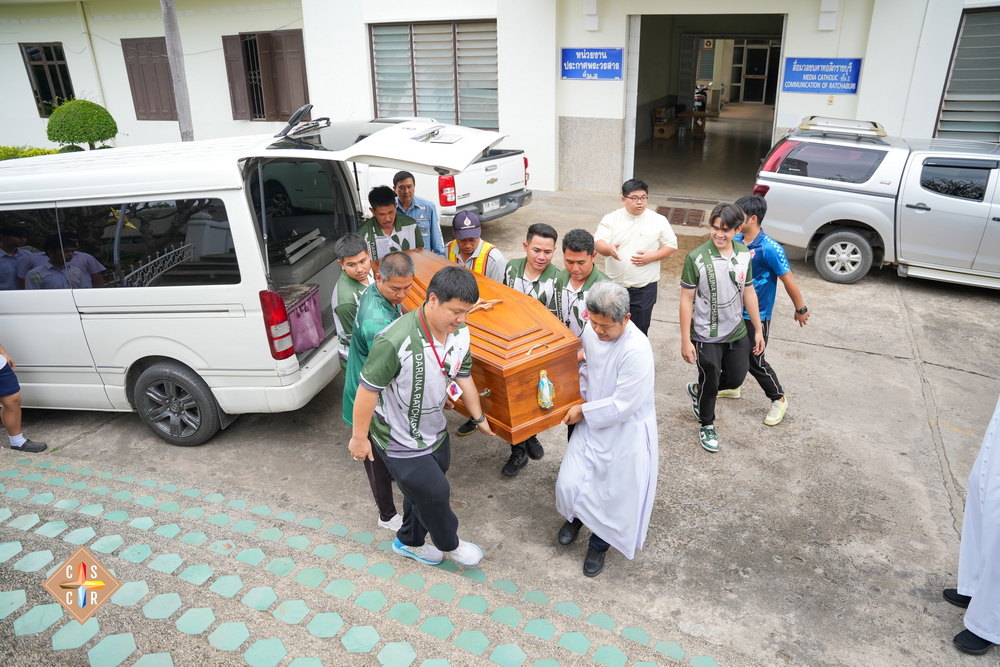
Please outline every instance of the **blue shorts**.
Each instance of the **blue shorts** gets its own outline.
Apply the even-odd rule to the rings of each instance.
[[[0,371],[0,397],[7,397],[19,393],[20,387],[16,376],[9,364],[5,364]]]

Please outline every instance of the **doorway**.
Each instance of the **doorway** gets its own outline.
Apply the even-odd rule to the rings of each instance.
[[[775,104],[779,74],[780,52],[780,39],[758,40],[736,39],[733,43],[731,82],[731,91],[728,101],[732,103],[755,104]]]

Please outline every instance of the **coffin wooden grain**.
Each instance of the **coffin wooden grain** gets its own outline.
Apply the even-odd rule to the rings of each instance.
[[[537,300],[479,274],[473,274],[477,280],[482,300],[502,299],[492,310],[480,310],[470,314],[467,321],[472,340],[473,376],[492,430],[507,442],[517,443],[559,424],[571,406],[583,402],[580,396],[577,353],[581,346],[580,340]],[[428,251],[408,251],[415,264],[414,285],[402,306],[409,312],[423,303],[432,276],[440,269],[453,263]],[[554,407],[545,411],[537,404],[539,372],[546,371],[555,388]],[[455,409],[468,417],[465,406],[459,401]]]

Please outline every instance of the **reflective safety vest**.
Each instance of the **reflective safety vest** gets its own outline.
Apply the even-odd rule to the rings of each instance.
[[[473,267],[473,271],[482,275],[486,275],[485,270],[487,260],[490,251],[497,246],[483,240],[483,246],[480,254],[476,257],[475,262]],[[458,247],[457,240],[454,240],[449,243],[447,256],[450,261],[461,263],[458,252]]]

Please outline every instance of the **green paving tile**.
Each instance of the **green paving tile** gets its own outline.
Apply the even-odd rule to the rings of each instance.
[[[177,611],[181,607],[182,603],[180,596],[176,593],[164,593],[156,596],[149,602],[144,605],[142,609],[145,616],[150,619],[159,620],[167,618]]]
[[[128,514],[124,511],[113,511],[104,516],[104,519],[107,520],[120,523],[128,519]]]
[[[353,583],[349,580],[333,580],[324,590],[323,592],[345,600],[352,596],[356,589]]]
[[[588,617],[587,622],[612,632],[614,632],[616,625],[613,619],[608,614],[594,614]]]
[[[661,641],[654,646],[655,650],[678,660],[683,660],[685,653],[677,643],[672,641],[667,642]]]
[[[133,606],[145,597],[150,592],[146,581],[125,582],[120,589],[112,596],[111,601],[118,606]]]
[[[275,515],[275,518],[289,522],[296,522],[297,516],[294,512],[290,511],[285,511]]]
[[[387,613],[387,617],[409,626],[412,626],[417,620],[421,613],[418,607],[411,603],[400,603],[393,606]]]
[[[162,490],[169,492],[174,492],[178,491],[178,486],[174,484],[164,484],[159,487]]]
[[[226,503],[226,506],[234,508],[240,510],[246,509],[248,505],[245,501],[239,499],[235,499]]]
[[[64,499],[56,502],[53,507],[60,509],[67,510],[71,511],[76,509],[80,504],[76,499]]]
[[[30,490],[26,488],[21,488],[19,489],[14,489],[7,492],[4,496],[19,500],[25,498],[30,494]]]
[[[179,511],[180,507],[178,503],[173,501],[160,503],[156,508],[158,510],[170,513],[175,513]]]
[[[81,545],[87,542],[97,535],[92,527],[84,527],[72,531],[63,538],[64,541],[76,545]]]
[[[310,588],[316,588],[325,580],[326,576],[325,572],[321,569],[315,568],[308,568],[301,571],[294,579],[298,583],[302,584]]]
[[[182,516],[194,519],[199,519],[203,517],[206,513],[204,509],[200,507],[192,507],[194,508],[189,508],[180,513]]]
[[[341,642],[347,651],[353,653],[366,653],[371,651],[380,640],[380,636],[373,626],[356,626],[347,631],[341,639]]]
[[[100,478],[109,479],[113,478],[113,474],[109,472],[101,472],[96,474],[96,476]]]
[[[213,573],[211,567],[207,564],[199,564],[190,566],[180,573],[178,577],[183,580],[196,585],[201,585],[211,577]]]
[[[79,513],[89,516],[98,516],[104,511],[102,504],[92,504],[84,507],[79,510]]]
[[[240,601],[245,605],[259,611],[263,611],[270,607],[277,599],[277,595],[271,587],[255,587],[248,592]]]
[[[219,526],[225,526],[231,521],[231,517],[225,513],[218,513],[210,516],[206,519],[206,522],[212,524]]]
[[[342,537],[347,535],[349,531],[346,526],[337,524],[339,525],[331,525],[326,528],[326,532],[332,533]]]
[[[172,574],[183,562],[182,558],[177,553],[162,554],[146,565],[151,569],[168,574]]]
[[[364,591],[354,600],[354,604],[373,612],[380,612],[383,607],[387,604],[387,600],[384,594],[380,591]]]
[[[55,498],[53,493],[44,493],[38,494],[29,498],[29,502],[32,502],[38,504],[46,505],[52,502]]]
[[[489,646],[490,642],[486,635],[480,631],[463,631],[456,639],[453,644],[470,652],[481,656]]]
[[[188,609],[175,623],[176,627],[182,632],[189,635],[198,635],[204,632],[215,622],[216,618],[212,609],[206,607],[200,608]]]
[[[147,530],[153,526],[155,522],[149,517],[142,517],[132,520],[129,524],[129,526],[142,530]]]
[[[50,468],[52,467],[52,463],[48,461],[43,461],[33,464],[37,467],[46,468]]]
[[[627,627],[622,630],[621,635],[636,642],[645,646],[648,646],[651,640],[650,637],[646,631],[640,628],[632,627]]]
[[[228,651],[236,650],[241,645],[249,638],[250,634],[245,624],[241,622],[224,623],[219,626],[210,634],[208,639],[210,644],[219,650]]]
[[[527,658],[527,656],[521,648],[515,644],[505,644],[499,646],[490,654],[489,659],[502,667],[521,667]]]
[[[377,548],[384,551],[388,553],[394,553],[392,546],[394,540],[385,540],[380,542]]]
[[[476,595],[463,596],[458,605],[460,607],[481,615],[484,614],[488,607],[488,603],[482,596]]]
[[[476,581],[480,583],[486,583],[487,579],[486,575],[481,570],[477,569],[470,570],[466,570],[462,573],[462,577],[470,579]]]
[[[508,580],[499,580],[493,583],[493,588],[512,594],[517,594],[518,588],[512,581]]]
[[[628,660],[627,655],[617,647],[611,646],[601,646],[594,652],[593,660],[608,667],[625,667]]]
[[[41,473],[33,473],[25,475],[22,479],[24,481],[32,481],[30,482],[42,481],[44,477]]]
[[[22,636],[44,632],[65,614],[60,604],[51,604],[37,605],[33,607],[26,613],[14,621],[13,626],[15,636]]]
[[[710,657],[706,656],[693,656],[690,660],[691,667],[719,667],[718,663]]]
[[[231,529],[241,533],[252,534],[257,530],[257,524],[253,521],[249,520],[237,521],[231,528]]]
[[[310,611],[306,603],[302,600],[285,600],[276,608],[272,614],[277,620],[293,625],[300,623],[309,613]]]
[[[0,563],[5,562],[14,556],[20,553],[23,549],[22,544],[18,541],[13,541],[0,544]]]
[[[290,662],[287,667],[324,667],[321,659],[316,657],[298,657]]]
[[[152,488],[156,488],[157,484],[155,480],[149,479],[150,480],[145,480],[138,482],[138,484],[147,487]]]
[[[82,625],[74,620],[71,621],[54,633],[51,640],[52,649],[55,651],[79,648],[89,641],[100,632],[100,628],[98,618],[92,617]]]
[[[190,488],[192,489],[187,489],[181,492],[181,494],[189,497],[196,498],[200,496],[201,494],[200,490],[195,488]]]
[[[213,543],[207,548],[211,551],[223,555],[229,555],[236,549],[236,545],[233,541],[226,540],[218,541]]]
[[[458,567],[456,563],[450,559],[446,559],[436,565],[432,566],[440,570],[449,572],[454,573],[458,571]]]
[[[5,508],[0,508],[0,522],[7,521],[12,515],[11,509]],[[3,486],[0,484],[0,491],[3,491]]]
[[[89,468],[82,468],[75,471],[78,474],[85,475],[89,475],[93,473],[93,471]]]
[[[67,484],[67,488],[77,490],[84,490],[87,488],[87,484],[81,481],[79,482],[72,483],[68,485]]]
[[[390,579],[394,576],[396,571],[394,567],[387,563],[377,563],[368,568],[368,573],[374,576],[385,579]]]
[[[277,638],[268,638],[256,641],[251,647],[244,652],[243,656],[247,663],[252,667],[275,667],[286,656],[288,652],[282,641]]]
[[[281,576],[286,576],[297,566],[292,559],[283,557],[281,558],[275,558],[268,563],[265,569],[274,574]]]
[[[447,602],[451,602],[456,597],[457,593],[451,585],[447,584],[436,584],[427,589],[427,594],[437,599]]]
[[[204,532],[199,531],[187,533],[179,539],[181,542],[195,546],[200,546],[209,540],[208,536]]]
[[[271,527],[263,530],[258,534],[258,537],[274,542],[280,542],[283,536],[283,533],[280,529]]]
[[[313,549],[312,553],[318,556],[331,560],[335,559],[339,553],[337,548],[331,544],[324,544],[326,545],[321,545]]]
[[[351,540],[361,543],[369,545],[374,542],[374,536],[369,532],[361,532],[351,536]]]
[[[56,486],[63,486],[66,482],[65,478],[61,477],[53,477],[55,478],[50,478],[44,481],[46,484]],[[56,468],[57,470],[65,468],[59,467],[61,468]]]
[[[379,663],[382,667],[409,667],[416,658],[417,655],[411,644],[407,642],[391,642],[386,644],[377,656]]]
[[[304,527],[314,529],[318,529],[322,527],[323,523],[321,519],[314,517],[304,519],[299,523]]]
[[[419,629],[426,633],[443,640],[447,638],[454,630],[454,625],[448,617],[444,616],[431,616],[424,621]]]
[[[223,495],[219,493],[214,493],[204,496],[203,500],[207,502],[218,503],[222,503],[225,499]]]
[[[19,529],[25,531],[29,530],[39,523],[40,519],[38,514],[27,514],[19,516],[7,524],[7,527],[13,529]]]
[[[56,537],[68,528],[68,525],[63,521],[49,521],[33,532],[48,537]]]
[[[54,558],[52,552],[48,550],[38,551],[29,553],[14,564],[13,569],[24,572],[36,572],[50,563]]]
[[[558,645],[580,655],[586,655],[591,645],[591,641],[583,634],[579,632],[568,632],[562,634],[558,642]]]
[[[551,641],[557,629],[546,619],[536,619],[528,621],[524,628],[525,632],[540,638],[546,641]]]
[[[107,636],[87,652],[92,667],[117,667],[136,651],[136,646],[133,635],[128,633]]]
[[[257,548],[242,550],[235,558],[239,561],[255,566],[259,565],[263,560],[265,556],[264,552]]]
[[[153,506],[157,500],[152,496],[144,496],[139,498],[136,498],[133,502],[142,506],[149,507]]]
[[[296,549],[305,550],[310,546],[310,540],[304,536],[294,536],[289,538],[285,541],[285,545]]]
[[[344,556],[340,561],[341,564],[359,570],[364,570],[368,563],[367,557],[360,553],[352,553]]]
[[[260,515],[266,516],[270,516],[272,513],[271,507],[264,505],[251,508],[250,512]]]
[[[93,487],[89,489],[90,492],[99,495],[107,495],[111,490],[106,486],[102,485],[102,486]]]
[[[532,590],[523,594],[524,599],[537,604],[544,605],[548,605],[549,599],[541,590]]]
[[[491,619],[510,627],[517,627],[520,623],[522,619],[522,615],[516,608],[510,607],[498,607],[491,616]]]
[[[180,527],[176,524],[167,524],[157,528],[154,532],[157,534],[165,537],[172,538],[176,536],[180,531]]]
[[[126,501],[130,500],[134,496],[128,491],[123,490],[114,493],[110,496],[113,498]]]
[[[60,466],[53,468],[53,470],[64,471],[68,471],[73,470],[71,466],[67,464],[67,465]]]
[[[241,579],[238,575],[227,575],[218,578],[210,587],[209,590],[225,597],[231,598],[241,591],[244,585]]]
[[[0,476],[7,477],[19,477],[21,473],[19,470],[13,469],[8,469],[0,472]]]
[[[131,667],[174,667],[174,663],[170,653],[164,652],[163,653],[149,654],[144,655],[135,662]]]
[[[563,602],[555,605],[555,610],[572,617],[579,619],[582,615],[582,611],[579,606],[572,602]]]
[[[92,551],[96,551],[102,553],[110,553],[119,548],[124,542],[123,538],[118,535],[111,535],[100,538],[89,547]]]
[[[0,592],[0,620],[4,619],[21,607],[26,603],[26,596],[24,590],[15,590],[11,591]]]
[[[307,626],[307,630],[314,636],[318,638],[330,638],[336,636],[344,626],[344,622],[340,615],[334,612],[329,613],[320,613],[315,616]]]
[[[397,581],[397,583],[412,590],[419,591],[426,585],[426,581],[420,574],[414,573],[409,573],[401,576]]]

